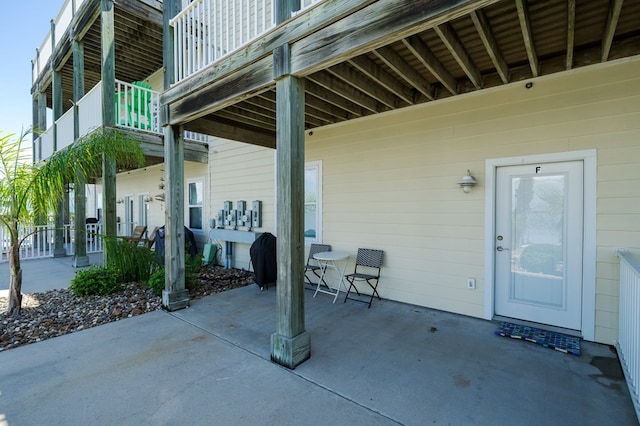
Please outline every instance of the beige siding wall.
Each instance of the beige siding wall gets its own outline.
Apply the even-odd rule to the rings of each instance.
[[[255,200],[262,200],[262,227],[254,230],[258,232],[272,232],[275,236],[275,170],[274,165],[275,151],[271,149],[252,146],[247,144],[214,138],[210,144],[209,160],[210,172],[208,184],[210,191],[210,217],[215,217],[216,211],[224,209],[224,201],[232,201],[234,210],[237,206],[237,201],[242,200],[247,201],[247,208],[251,210],[251,203]],[[249,244],[235,243],[233,247],[232,263],[233,267],[246,269],[250,267]],[[225,257],[225,245],[223,241],[215,241],[223,251],[222,256]]]
[[[155,226],[160,227],[164,225],[165,221],[165,203],[155,198],[158,194],[163,194],[164,190],[160,189],[159,186],[164,175],[164,165],[157,165],[138,170],[118,174],[116,178],[117,188],[116,200],[128,196],[134,196],[134,221],[138,222],[140,210],[145,207],[139,203],[139,196],[148,194],[153,200],[149,203],[148,229],[150,233]],[[190,162],[185,162],[185,184],[191,179],[203,178],[206,186],[207,168],[206,164]],[[202,251],[202,244],[205,240],[207,229],[199,234],[198,240],[199,244],[199,250]],[[123,221],[125,215],[123,204],[117,204],[117,214]],[[206,199],[205,201],[205,218],[207,218]],[[208,221],[205,219],[204,227],[208,226]]]
[[[525,89],[525,81],[497,88],[314,130],[307,138],[306,153],[308,161],[323,161],[323,241],[338,249],[356,252],[358,247],[385,249],[385,261],[380,290],[382,297],[478,317],[484,314],[485,271],[484,210],[485,197],[484,172],[486,159],[597,149],[597,192],[596,341],[612,344],[617,334],[618,262],[614,248],[627,247],[634,251],[640,250],[640,222],[637,215],[640,204],[640,58],[635,58],[537,79],[531,89]],[[213,209],[219,209],[225,199],[262,199],[267,212],[268,224],[273,222],[273,154],[271,150],[231,143],[222,147],[212,158],[212,191]],[[456,184],[469,168],[480,183],[470,194],[464,194]],[[467,277],[477,278],[477,290],[467,290]]]

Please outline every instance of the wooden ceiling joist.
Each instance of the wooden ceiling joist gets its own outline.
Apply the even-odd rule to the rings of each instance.
[[[539,63],[532,34],[530,18],[525,0],[515,0],[515,2],[525,48],[531,69],[533,77],[539,76]]]
[[[434,90],[431,84],[413,68],[392,48],[388,46],[385,46],[378,49],[374,50],[374,54],[380,59],[399,76],[429,99],[433,100],[435,99]]]
[[[498,47],[487,18],[481,10],[471,12],[470,16],[486,50],[499,76],[504,84],[508,83],[509,80],[508,67]]]
[[[391,92],[384,89],[373,81],[369,80],[363,75],[351,67],[343,63],[341,63],[327,69],[328,72],[364,93],[381,103],[392,109],[397,107],[398,103],[398,98]]]
[[[567,26],[567,52],[566,56],[565,69],[570,70],[573,66],[573,59],[575,39],[575,0],[568,0],[567,13],[568,13]]]
[[[371,79],[376,81],[381,86],[395,94],[406,103],[410,105],[415,103],[413,93],[409,88],[405,86],[387,72],[366,56],[362,55],[351,59],[347,62]]]
[[[446,23],[435,27],[434,29],[451,54],[467,76],[473,85],[478,89],[482,86],[482,78],[480,73],[453,29],[450,24]]]
[[[307,81],[312,81],[339,96],[341,96],[358,105],[374,113],[380,112],[381,108],[381,104],[376,100],[356,89],[352,86],[328,73],[318,72],[307,77]]]
[[[417,34],[408,38],[401,40],[407,48],[448,91],[453,95],[457,94],[457,82],[453,77],[443,66],[432,52],[424,41]]]
[[[609,10],[602,39],[602,50],[601,61],[604,62],[608,60],[609,55],[619,18],[623,3],[623,0],[611,0]]]

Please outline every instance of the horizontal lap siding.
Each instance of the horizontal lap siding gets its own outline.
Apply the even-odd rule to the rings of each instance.
[[[485,270],[484,259],[485,163],[486,159],[597,149],[597,197],[596,342],[612,343],[617,334],[618,263],[614,249],[623,246],[640,252],[640,223],[637,219],[640,191],[640,57],[534,80],[533,88],[527,90],[522,82],[314,130],[306,139],[306,161],[322,161],[323,185],[323,242],[355,254],[359,246],[386,250],[380,289],[382,297],[478,317],[484,315]],[[210,157],[211,212],[221,209],[224,200],[263,200],[263,230],[275,231],[274,154],[272,150],[233,142],[217,141]],[[464,194],[456,184],[469,168],[480,183],[468,194]],[[466,290],[467,277],[476,278],[477,290]]]
[[[484,168],[486,159],[591,149],[597,149],[598,170],[597,195],[596,341],[612,343],[617,333],[617,297],[618,263],[614,248],[621,246],[640,251],[640,223],[637,219],[640,195],[640,59],[636,59],[536,80],[528,91],[522,82],[499,88],[314,130],[313,135],[307,137],[307,161],[321,160],[323,165],[323,222],[324,241],[339,249],[356,253],[358,246],[385,249],[383,276],[379,289],[382,297],[480,317],[484,311],[484,195]],[[456,184],[468,168],[480,183],[470,194],[464,194]],[[477,291],[466,290],[466,277],[477,278]]]
[[[209,185],[211,193],[210,206],[211,217],[224,208],[224,201],[232,201],[233,208],[237,209],[237,201],[242,200],[247,201],[247,210],[252,208],[252,201],[257,200],[262,201],[262,227],[254,230],[258,232],[270,232],[275,234],[275,170],[274,165],[275,151],[272,149],[254,146],[243,143],[214,138],[210,145],[209,164]],[[246,269],[250,268],[249,244],[243,244],[235,243],[233,249],[233,257],[232,262],[234,267]],[[220,242],[223,248],[225,242]]]

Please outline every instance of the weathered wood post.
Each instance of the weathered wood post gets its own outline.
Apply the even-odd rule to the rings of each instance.
[[[114,7],[113,0],[101,0],[101,34],[102,56],[102,119],[104,128],[113,128],[116,122],[115,115],[115,44],[114,21]],[[114,160],[103,156],[102,173],[103,207],[103,233],[108,236],[113,237],[117,235],[116,211],[116,165]],[[103,253],[105,264],[109,254],[106,245]]]
[[[86,250],[86,196],[85,181],[83,177],[79,176],[75,179],[74,190],[74,201],[75,209],[74,224],[75,252],[73,262],[73,267],[82,267],[90,265]],[[78,103],[84,95],[84,46],[82,41],[78,39],[76,34],[72,33],[73,65],[73,97],[74,103],[73,107],[74,127],[74,143],[80,138],[80,128]]]
[[[182,126],[173,126],[169,125],[168,107],[163,106],[161,119],[164,130],[164,148],[165,172],[164,176],[166,185],[165,192],[165,288],[162,294],[162,302],[164,307],[170,311],[181,309],[189,305],[189,296],[185,286],[185,263],[184,200],[184,131]],[[166,90],[174,81],[173,34],[169,21],[180,12],[181,3],[176,0],[165,0],[163,4],[163,19],[164,23],[163,46],[163,61],[165,65],[164,85]]]
[[[292,369],[310,357],[310,335],[305,329],[304,296],[304,279],[303,275],[304,261],[304,127],[304,80],[290,74],[290,64],[289,45],[284,45],[274,51],[274,76],[276,80],[276,161],[277,207],[277,262],[278,274],[276,290],[277,294],[277,331],[271,337],[271,360]],[[299,8],[299,1],[283,0],[275,11],[278,22],[288,19],[292,10]]]
[[[51,50],[52,52],[51,57],[52,87],[53,131],[53,150],[55,153],[58,149],[58,141],[57,120],[62,116],[63,111],[62,77],[60,71],[55,69],[53,57],[55,50],[55,22],[51,19],[51,39],[52,45]],[[55,225],[54,257],[62,257],[66,256],[66,251],[64,247],[64,224],[65,210],[68,210],[68,202],[65,207],[65,199],[64,194],[60,194],[60,198],[54,220]]]

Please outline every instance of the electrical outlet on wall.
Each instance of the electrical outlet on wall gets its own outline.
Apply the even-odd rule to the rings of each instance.
[[[468,278],[467,281],[467,288],[472,290],[476,289],[476,283],[475,278]]]

